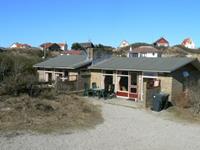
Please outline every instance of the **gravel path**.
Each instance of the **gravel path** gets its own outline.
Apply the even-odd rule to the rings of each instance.
[[[69,134],[51,135],[35,135],[27,134],[9,138],[1,136],[0,139],[0,150],[134,150],[196,150],[200,148],[200,126],[193,124],[188,125],[188,124],[174,122],[158,117],[155,115],[150,114],[144,110],[134,109],[120,106],[116,106],[108,104],[102,104],[103,115],[105,120],[103,124],[98,125],[95,129],[92,129],[84,131],[78,131],[74,133]]]

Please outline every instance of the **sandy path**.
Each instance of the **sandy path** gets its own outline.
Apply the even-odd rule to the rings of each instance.
[[[134,150],[191,150],[196,150],[200,148],[200,126],[193,124],[190,125],[182,123],[178,123],[163,119],[147,113],[146,111],[107,104],[103,104],[103,114],[105,121],[103,124],[97,126],[96,129],[93,129],[85,131],[78,131],[74,133],[70,134],[56,135],[29,135],[31,134],[20,135],[12,138],[0,137],[0,150]]]

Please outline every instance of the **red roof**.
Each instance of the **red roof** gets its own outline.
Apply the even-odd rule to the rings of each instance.
[[[48,49],[50,47],[54,44],[56,44],[60,46],[61,47],[65,46],[67,44],[63,43],[56,43],[46,42],[48,43],[44,43],[39,46],[45,49]]]
[[[183,45],[191,44],[192,42],[193,41],[189,38],[187,38],[182,42],[182,46]]]
[[[53,45],[53,43],[42,43],[44,44],[41,45],[39,46],[45,49],[49,49],[48,48]]]
[[[15,43],[17,49],[18,48],[30,48],[31,46],[27,44]]]
[[[162,37],[163,38],[161,38],[154,43],[165,44],[169,44],[169,43],[166,39]]]

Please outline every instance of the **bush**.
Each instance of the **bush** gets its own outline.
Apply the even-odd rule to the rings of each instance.
[[[54,100],[56,98],[56,94],[57,95],[55,90],[53,89],[45,89],[47,90],[43,90],[40,94],[40,96],[43,100],[44,99]]]
[[[191,84],[191,85],[188,90],[188,96],[191,104],[191,108],[194,113],[196,114],[200,114],[200,85]]]
[[[176,107],[177,106],[181,108],[190,108],[191,111],[195,114],[200,114],[200,85],[196,83],[192,82],[190,84],[189,82],[187,89],[182,93],[175,98]]]
[[[15,76],[13,75],[6,78],[4,80],[2,83],[2,87],[4,88],[6,94],[11,95],[17,96],[21,93],[26,93],[32,96],[36,95],[38,93],[39,95],[40,90],[38,86],[36,86],[38,82],[37,80],[37,76],[30,74],[21,74],[17,76]]]
[[[29,54],[27,53],[29,52],[32,54],[30,51],[24,52],[21,54],[21,52],[13,50],[7,50],[9,51],[0,55],[0,87],[4,90],[0,90],[0,94],[5,94],[18,96],[21,93],[27,93],[31,96],[36,96],[40,93],[40,89],[37,85],[38,83],[38,79],[36,74],[36,70],[32,66],[39,61],[39,58],[37,53],[33,56],[28,56],[23,54]]]
[[[181,108],[187,108],[191,107],[190,101],[188,96],[187,93],[188,92],[184,92],[180,93],[175,99],[175,102],[176,106],[180,107]]]

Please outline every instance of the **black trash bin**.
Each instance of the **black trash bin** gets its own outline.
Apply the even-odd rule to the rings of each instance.
[[[154,95],[153,100],[152,110],[155,111],[159,112],[160,111],[166,108],[166,106],[168,102],[168,100],[169,94],[161,93]]]

